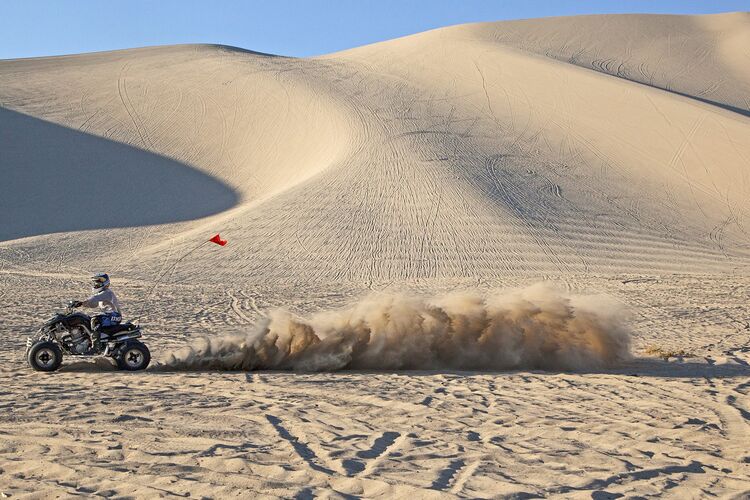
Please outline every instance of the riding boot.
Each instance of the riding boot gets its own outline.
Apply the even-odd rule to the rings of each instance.
[[[100,348],[100,333],[98,329],[94,329],[91,334],[92,340],[92,349],[97,352]]]
[[[98,351],[100,347],[100,331],[99,331],[101,324],[101,319],[96,316],[91,319],[91,329],[92,351]]]

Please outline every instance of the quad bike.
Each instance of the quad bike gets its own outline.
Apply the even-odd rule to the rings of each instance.
[[[140,326],[127,322],[99,328],[100,341],[97,347],[93,345],[91,333],[91,317],[75,309],[76,302],[70,301],[63,312],[56,312],[53,317],[46,321],[34,336],[27,338],[26,360],[34,370],[49,372],[57,370],[62,362],[63,354],[83,358],[103,356],[114,359],[118,368],[123,370],[134,371],[146,369],[150,362],[150,352],[146,345],[138,340],[142,335]]]

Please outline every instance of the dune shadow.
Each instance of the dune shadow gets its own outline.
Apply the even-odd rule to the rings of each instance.
[[[642,81],[638,79],[629,78],[600,69],[594,66],[577,64],[574,65],[628,81],[656,89],[676,95],[697,101],[745,116],[750,118],[750,110],[742,108],[726,103],[709,99],[701,96],[680,91],[656,84],[652,82]]]
[[[238,204],[239,196],[235,191],[219,180],[178,161],[125,144],[55,124],[0,107],[0,175],[3,181],[0,199],[0,241],[58,232],[162,224],[196,219],[224,211]]]
[[[673,360],[669,361],[653,358],[634,358],[634,359],[620,367],[609,370],[601,370],[596,373],[604,373],[661,378],[750,378],[750,366],[741,364],[717,364],[707,361],[692,361],[690,357],[683,360]]]
[[[557,375],[561,374],[576,375],[620,375],[636,377],[665,378],[750,378],[750,366],[738,364],[717,364],[704,361],[678,360],[665,361],[661,359],[651,358],[633,358],[632,360],[613,366],[604,366],[596,368],[583,368],[576,370],[543,370],[531,367],[505,370],[418,370],[396,371],[349,371],[345,373],[374,374],[390,373],[407,374],[417,377],[439,375],[459,378],[468,376],[487,375],[513,375],[521,373],[532,373],[542,375]]]
[[[574,370],[543,370],[532,367],[522,368],[471,370],[473,369],[406,369],[400,370],[386,369],[382,370],[346,368],[335,371],[309,372],[286,369],[265,369],[246,372],[247,383],[252,383],[252,373],[282,376],[313,375],[390,375],[388,374],[415,377],[429,377],[438,376],[458,378],[487,375],[516,375],[520,373],[532,373],[540,375],[590,375],[594,374],[662,378],[750,378],[750,365],[734,364],[714,364],[702,361],[678,360],[666,361],[654,358],[634,358],[627,362],[614,366]],[[155,370],[166,372],[192,371],[208,373],[222,371],[214,369],[176,370],[164,365],[159,365]],[[320,379],[308,380],[301,379],[295,383],[320,384]],[[350,381],[342,377],[342,384]],[[327,380],[327,384],[335,381]]]
[[[115,371],[116,367],[114,363],[105,358],[96,358],[92,361],[75,361],[68,364],[63,364],[59,369],[60,372],[84,373],[89,373],[111,371]]]

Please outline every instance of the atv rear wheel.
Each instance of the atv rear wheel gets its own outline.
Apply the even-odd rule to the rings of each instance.
[[[36,371],[51,372],[57,370],[61,365],[63,357],[62,351],[58,345],[49,341],[39,341],[32,345],[27,352],[27,360],[30,366]]]
[[[138,341],[134,341],[126,344],[118,349],[114,357],[119,369],[129,371],[136,371],[146,369],[150,362],[151,357],[150,352],[146,345]]]

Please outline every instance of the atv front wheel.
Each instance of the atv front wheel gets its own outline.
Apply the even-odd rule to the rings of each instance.
[[[136,371],[146,369],[150,362],[151,357],[150,352],[145,343],[137,342],[131,342],[119,348],[114,357],[119,369],[129,371]]]
[[[30,366],[36,371],[51,372],[57,370],[61,365],[63,357],[62,351],[58,345],[49,341],[41,341],[32,345],[27,352],[27,360]]]

